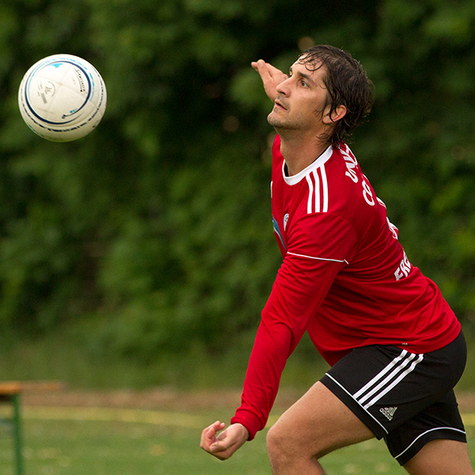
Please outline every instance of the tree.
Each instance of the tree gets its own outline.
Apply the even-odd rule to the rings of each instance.
[[[256,324],[280,261],[272,236],[268,192],[269,156],[268,139],[272,132],[265,119],[271,107],[249,62],[261,57],[286,70],[302,50],[314,43],[330,43],[347,50],[362,62],[376,86],[376,103],[367,123],[356,132],[353,148],[380,197],[388,206],[390,219],[398,226],[410,260],[435,280],[462,320],[473,319],[475,240],[474,202],[473,81],[475,54],[472,49],[475,9],[467,2],[388,0],[365,2],[363,7],[354,2],[327,3],[311,8],[303,2],[231,0],[222,3],[211,0],[81,0],[76,3],[28,0],[5,0],[0,7],[0,79],[5,98],[0,107],[1,190],[0,195],[0,323],[5,334],[37,335],[65,325],[86,325],[98,347],[150,360],[161,350],[179,351],[194,339],[212,351],[222,351]],[[22,75],[38,58],[63,51],[84,57],[100,70],[108,89],[108,108],[99,128],[86,138],[69,144],[53,144],[37,138],[22,124],[15,97]]]

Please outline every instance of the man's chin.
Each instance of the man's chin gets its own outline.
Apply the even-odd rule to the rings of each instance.
[[[282,126],[283,124],[282,120],[277,117],[274,111],[273,111],[268,115],[267,120],[268,122],[271,126],[276,127]]]

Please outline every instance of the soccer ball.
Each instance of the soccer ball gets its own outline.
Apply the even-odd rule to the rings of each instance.
[[[90,133],[100,123],[106,108],[107,96],[105,84],[99,72],[87,61],[74,55],[60,54],[46,57],[37,62],[27,71],[20,84],[18,98],[20,111],[23,119],[30,129],[44,139],[56,142],[66,142],[76,140]]]

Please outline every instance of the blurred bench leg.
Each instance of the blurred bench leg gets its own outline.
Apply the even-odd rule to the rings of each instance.
[[[9,429],[13,429],[14,447],[14,456],[16,467],[15,475],[24,475],[24,469],[22,432],[21,409],[20,398],[22,391],[57,391],[64,387],[64,384],[59,382],[40,381],[26,382],[11,381],[9,382],[0,382],[0,402],[12,403],[13,412],[13,416],[5,421]]]
[[[16,475],[23,475],[23,467],[22,444],[21,419],[20,394],[12,394],[13,414],[13,431],[15,451]]]

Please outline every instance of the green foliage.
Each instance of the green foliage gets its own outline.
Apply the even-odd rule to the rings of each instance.
[[[245,0],[218,2],[210,0],[80,0],[73,3],[48,0],[5,0],[0,7],[0,82],[4,96],[0,106],[0,326],[3,335],[36,336],[62,326],[77,326],[94,354],[127,355],[149,363],[160,352],[177,352],[196,344],[218,354],[255,328],[280,261],[271,231],[268,189],[270,128],[264,120],[271,106],[249,62],[262,57],[287,70],[300,50],[313,43],[330,43],[348,50],[362,62],[376,86],[376,104],[367,124],[355,133],[353,148],[378,193],[388,206],[390,219],[400,228],[402,241],[412,262],[437,282],[460,317],[466,322],[474,319],[475,293],[475,196],[472,183],[475,177],[473,51],[475,12],[474,2],[431,0],[412,2],[407,0],[325,3],[314,9],[300,1],[271,0],[262,4]],[[24,72],[41,57],[63,51],[85,57],[99,69],[108,87],[108,107],[101,126],[85,139],[67,144],[51,144],[33,135],[22,122],[16,105],[17,88]]]

